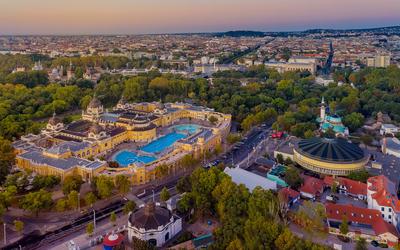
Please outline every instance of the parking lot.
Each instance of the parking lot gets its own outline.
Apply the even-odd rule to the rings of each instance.
[[[366,201],[360,200],[356,198],[353,198],[349,196],[342,194],[336,193],[335,196],[337,196],[339,198],[336,203],[337,204],[347,205],[351,205],[364,208],[367,208],[367,204]],[[326,200],[326,196],[331,194],[331,190],[327,190],[321,195],[320,200],[323,203],[328,202],[330,202]]]
[[[400,158],[394,156],[388,155],[386,155],[378,151],[374,151],[370,150],[372,151],[367,151],[375,157],[376,162],[378,162],[382,165],[382,169],[369,168],[366,170],[373,175],[384,175],[394,182],[398,184],[400,181]]]

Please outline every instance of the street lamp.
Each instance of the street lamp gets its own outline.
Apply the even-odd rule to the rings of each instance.
[[[93,218],[94,216],[93,220],[94,230],[96,229],[96,217],[95,210],[93,207]]]
[[[7,242],[6,227],[6,223],[5,222],[3,223],[4,229],[4,244],[5,246]]]
[[[78,193],[78,212],[80,212],[80,193]]]

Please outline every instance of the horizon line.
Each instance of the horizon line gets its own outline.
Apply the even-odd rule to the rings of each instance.
[[[223,31],[215,31],[193,32],[177,32],[155,33],[139,33],[135,34],[131,33],[117,33],[113,34],[101,33],[95,34],[97,33],[68,34],[59,34],[55,33],[41,34],[0,34],[0,37],[15,36],[129,36],[152,35],[191,35],[214,34],[230,32],[250,32],[273,33],[299,33],[314,30],[320,30],[343,31],[357,31],[375,29],[395,28],[399,27],[400,29],[400,24],[396,24],[398,25],[383,26],[360,28],[313,28],[294,30],[269,31],[264,31],[249,29],[239,29]]]

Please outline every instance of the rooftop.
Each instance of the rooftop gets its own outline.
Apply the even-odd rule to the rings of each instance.
[[[334,162],[340,162],[347,163],[356,162],[366,159],[363,150],[359,146],[341,138],[330,139],[326,138],[315,137],[308,139],[304,139],[299,142],[297,146],[297,151],[302,154],[311,158],[323,161]]]

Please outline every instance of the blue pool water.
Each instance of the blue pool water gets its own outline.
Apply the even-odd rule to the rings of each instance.
[[[193,134],[197,132],[198,131],[200,126],[195,124],[184,124],[180,125],[177,125],[173,127],[176,131],[180,132],[182,131],[186,131],[190,133],[188,134]]]
[[[149,163],[156,160],[157,159],[156,157],[148,156],[139,156],[132,152],[128,151],[120,151],[114,158],[114,160],[118,162],[120,166],[126,167],[127,166],[132,163],[140,162],[143,163]]]
[[[142,147],[141,150],[145,152],[152,153],[157,153],[162,151],[174,144],[177,141],[186,137],[187,137],[187,135],[179,133],[173,132],[161,137],[154,141]]]

